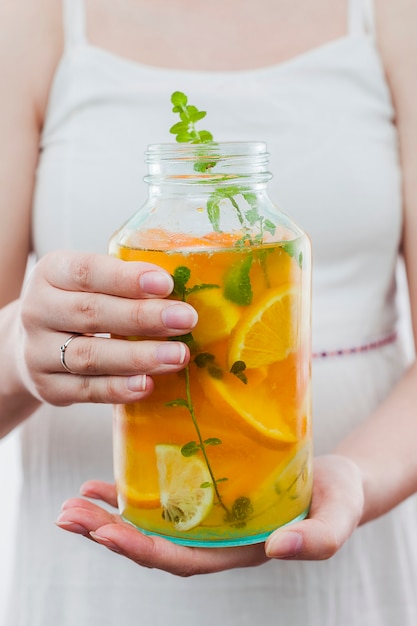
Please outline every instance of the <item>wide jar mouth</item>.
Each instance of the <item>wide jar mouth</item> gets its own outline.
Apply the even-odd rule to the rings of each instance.
[[[246,178],[251,179],[251,183],[266,182],[272,177],[268,170],[269,156],[265,142],[254,141],[252,142],[209,142],[201,144],[183,143],[170,143],[150,144],[145,153],[148,166],[148,176],[144,177],[147,183],[156,185],[165,182],[172,184],[199,184],[203,183],[229,185]]]
[[[192,158],[198,155],[202,155],[206,154],[213,157],[224,158],[255,157],[263,156],[268,159],[267,147],[266,142],[259,141],[223,142],[216,142],[215,141],[202,143],[173,143],[175,142],[152,144],[148,145],[146,152],[147,162],[157,159],[174,159],[172,160]]]

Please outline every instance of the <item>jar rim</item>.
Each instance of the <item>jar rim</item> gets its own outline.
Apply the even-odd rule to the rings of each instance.
[[[199,144],[185,143],[169,143],[149,144],[146,153],[146,162],[148,166],[148,174],[144,179],[146,183],[155,186],[168,184],[178,186],[201,185],[217,187],[232,186],[238,184],[248,187],[255,184],[265,185],[272,176],[268,170],[269,155],[267,149],[266,142],[258,141],[231,141],[227,142],[208,142]]]
[[[248,157],[259,155],[265,158],[269,156],[267,149],[267,145],[265,141],[226,141],[218,142],[212,141],[201,143],[184,143],[166,142],[149,144],[145,152],[148,161],[154,158],[183,158],[199,155],[216,156],[221,159],[225,158]]]

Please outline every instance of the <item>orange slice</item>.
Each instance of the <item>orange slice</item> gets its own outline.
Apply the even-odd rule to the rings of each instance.
[[[298,435],[283,417],[281,408],[273,393],[264,393],[264,381],[265,373],[262,369],[258,370],[244,370],[248,381],[245,385],[233,374],[225,372],[221,380],[212,376],[203,368],[198,373],[206,394],[222,419],[223,425],[230,421],[241,432],[253,440],[265,446],[275,448],[283,448],[295,443]],[[259,391],[262,384],[262,392]]]
[[[116,482],[119,497],[132,507],[147,509],[154,509],[160,507],[160,498],[155,456],[154,450],[149,448],[136,448],[134,442],[126,445],[117,437],[115,437],[115,471]],[[127,437],[132,436],[127,433]]]
[[[119,486],[119,491],[124,497],[129,505],[137,508],[148,509],[154,509],[160,507],[160,499],[159,492],[141,492],[136,489],[130,484],[127,486],[123,486],[121,489]]]
[[[235,361],[243,361],[248,369],[267,366],[277,361],[281,361],[297,348],[299,341],[298,320],[299,292],[296,287],[288,284],[269,291],[265,296],[249,307],[235,328],[231,338],[228,354],[228,361],[230,368]]]

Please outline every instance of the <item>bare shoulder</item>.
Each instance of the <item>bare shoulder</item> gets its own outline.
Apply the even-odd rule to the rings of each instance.
[[[61,0],[0,0],[0,81],[3,96],[0,101],[0,305],[10,301],[18,296],[25,269],[27,256],[31,248],[31,211],[39,151],[39,141],[53,75],[62,52]]]
[[[417,170],[417,38],[417,0],[375,0],[377,37],[396,113],[396,123],[399,133],[401,161],[404,177],[405,210],[417,214],[417,180],[415,174]]]
[[[26,102],[30,101],[38,108],[37,113],[41,116],[41,110],[47,96],[54,71],[62,51],[63,42],[62,27],[62,0],[2,0],[0,8],[0,75],[3,86],[8,86],[11,97],[20,88],[25,90]]]
[[[378,41],[392,95],[396,116],[395,122],[398,130],[400,157],[402,172],[402,186],[404,211],[403,250],[406,263],[415,338],[417,343],[417,176],[417,63],[417,0],[375,0]]]
[[[377,34],[382,56],[385,66],[388,79],[393,91],[394,97],[410,97],[417,92],[417,38],[416,34],[417,28],[417,0],[375,0]]]

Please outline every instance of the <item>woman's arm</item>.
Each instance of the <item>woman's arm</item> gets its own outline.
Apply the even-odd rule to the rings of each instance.
[[[366,422],[338,447],[338,452],[352,459],[361,469],[364,478],[365,504],[362,521],[367,521],[383,514],[417,490],[417,456],[414,448],[417,437],[417,365],[415,362],[388,398]],[[417,335],[417,105],[417,0],[398,0],[394,3],[389,0],[376,0],[378,37],[395,108],[403,179],[404,216],[403,247],[411,305],[411,315],[415,344]]]
[[[14,360],[18,353],[16,321],[20,305],[16,301],[20,294],[30,247],[30,231],[32,199],[39,148],[39,140],[48,91],[55,63],[60,53],[61,41],[61,30],[57,25],[60,18],[52,0],[39,0],[35,2],[27,2],[23,0],[3,0],[0,10],[1,35],[0,40],[0,83],[3,87],[0,103],[0,307],[7,307],[0,310],[0,437],[36,408],[38,401],[29,394],[19,381],[14,368]]]
[[[3,0],[0,11],[0,83],[3,87],[3,96],[0,100],[0,288],[0,376],[0,436],[4,435],[28,416],[43,402],[61,406],[78,402],[126,403],[139,400],[152,391],[152,374],[178,370],[188,362],[189,354],[187,346],[178,342],[164,342],[163,348],[158,341],[132,342],[93,337],[94,334],[143,335],[157,338],[190,332],[198,319],[195,311],[187,304],[166,300],[173,287],[172,278],[163,270],[145,263],[127,263],[109,256],[59,250],[43,257],[33,269],[21,293],[30,244],[31,210],[41,131],[53,74],[62,51],[61,3],[53,0]],[[61,361],[60,346],[74,333],[81,334],[66,349],[66,359],[75,375],[64,370]]]

